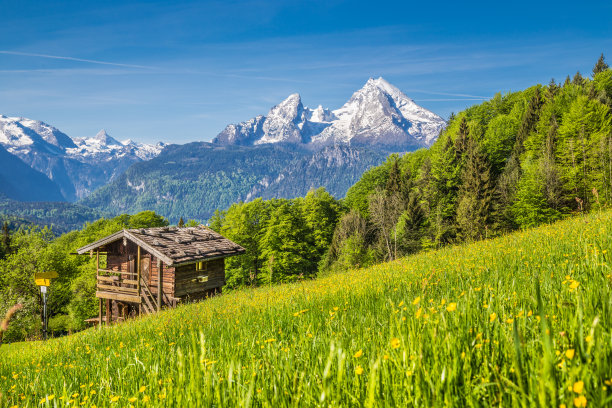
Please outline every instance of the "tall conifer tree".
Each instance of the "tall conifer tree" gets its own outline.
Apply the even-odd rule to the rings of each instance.
[[[0,248],[1,251],[3,256],[7,254],[11,253],[11,242],[10,231],[9,227],[8,222],[5,221],[3,224],[2,231],[2,239],[1,244],[2,248]]]
[[[599,73],[606,71],[609,67],[609,65],[605,62],[605,58],[603,53],[602,53],[599,58],[597,62],[593,68],[593,77]]]
[[[492,216],[491,212],[492,208],[493,188],[490,171],[490,166],[485,155],[481,152],[480,148],[474,138],[470,137],[467,142],[466,159],[466,164],[462,176],[462,183],[459,192],[457,212],[457,223],[459,236],[464,240],[475,240],[486,238],[488,229]]]

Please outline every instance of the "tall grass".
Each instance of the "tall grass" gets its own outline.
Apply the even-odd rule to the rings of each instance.
[[[612,212],[605,212],[487,241],[429,252],[368,268],[289,285],[240,291],[112,327],[90,330],[61,339],[0,349],[0,401],[3,406],[174,406],[468,406],[612,406],[612,301],[611,290]]]

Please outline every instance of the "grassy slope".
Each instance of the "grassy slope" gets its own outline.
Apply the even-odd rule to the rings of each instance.
[[[363,270],[355,270],[302,283],[240,291],[103,330],[91,330],[63,339],[0,350],[1,406],[58,406],[63,403],[103,406],[207,406],[215,401],[218,406],[259,405],[279,406],[414,405],[462,406],[515,405],[571,406],[587,401],[589,407],[611,404],[612,350],[612,309],[610,255],[612,240],[612,212],[603,212],[488,241],[421,254]],[[541,288],[541,302],[538,306],[536,286]]]

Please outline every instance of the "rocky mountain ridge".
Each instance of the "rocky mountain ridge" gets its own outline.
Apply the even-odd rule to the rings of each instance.
[[[341,108],[332,111],[319,105],[316,109],[311,109],[303,105],[299,94],[293,94],[270,110],[265,116],[261,115],[238,124],[230,124],[214,139],[213,143],[224,145],[255,145],[273,143],[288,143],[308,145],[315,148],[342,143],[352,145],[377,147],[388,151],[408,151],[430,146],[447,123],[439,116],[418,105],[397,88],[382,78],[375,79],[370,78],[362,88],[353,94],[349,100]]]

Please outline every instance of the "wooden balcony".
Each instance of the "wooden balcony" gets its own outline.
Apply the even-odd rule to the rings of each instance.
[[[102,269],[98,269],[97,282],[97,288],[96,297],[103,299],[108,299],[133,303],[142,303],[141,290],[138,279],[138,274],[133,272],[110,270]]]

